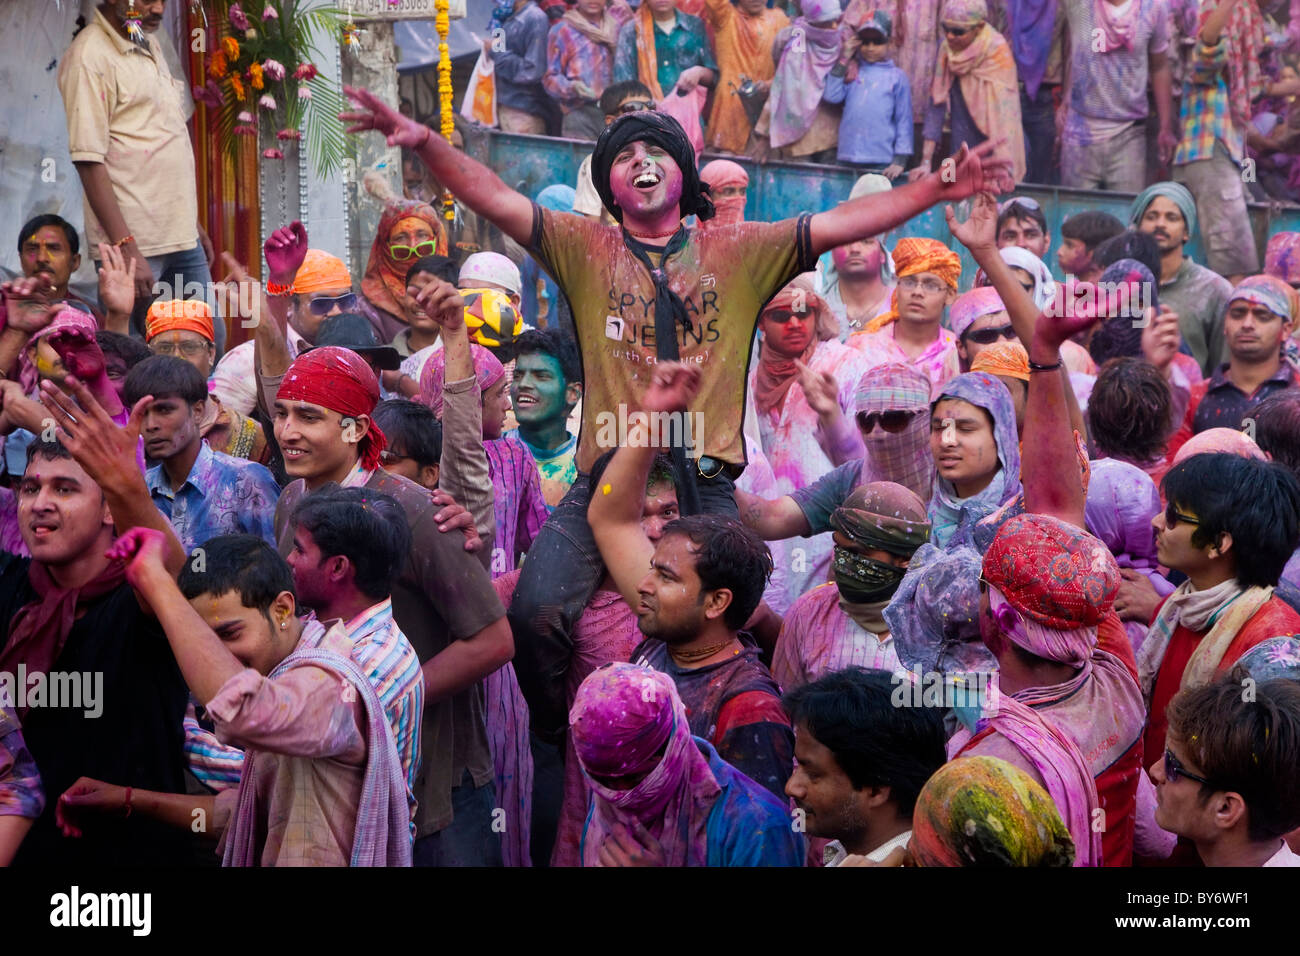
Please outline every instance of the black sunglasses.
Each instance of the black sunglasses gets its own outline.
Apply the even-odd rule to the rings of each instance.
[[[355,309],[357,298],[356,294],[351,292],[335,297],[319,297],[309,302],[309,310],[316,316],[326,316],[336,306],[343,312],[350,312]]]
[[[1177,510],[1176,506],[1171,502],[1166,506],[1165,515],[1166,529],[1171,530],[1177,526],[1180,521],[1193,525],[1199,525],[1200,523],[1198,519],[1187,515]]]
[[[855,417],[859,427],[863,434],[870,434],[875,428],[877,421],[885,432],[897,434],[906,430],[918,412],[914,410],[890,410],[877,413],[860,413]]]
[[[942,28],[945,34],[958,37],[963,36],[974,28],[968,27],[955,27],[944,25]]]
[[[964,337],[969,342],[984,345],[990,345],[1001,339],[1013,339],[1017,336],[1012,325],[1009,324],[997,327],[993,327],[972,331],[967,331]]]
[[[1165,774],[1170,782],[1175,782],[1181,777],[1200,783],[1204,786],[1213,788],[1212,784],[1204,777],[1191,773],[1181,764],[1171,750],[1166,748],[1164,755],[1164,766]]]
[[[617,113],[621,115],[628,114],[640,111],[654,110],[654,103],[647,101],[638,101],[630,101],[620,104],[617,108]]]

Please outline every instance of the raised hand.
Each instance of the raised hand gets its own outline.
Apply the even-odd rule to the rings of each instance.
[[[430,319],[449,331],[456,330],[464,325],[464,298],[457,287],[450,283],[425,273],[419,273],[407,288],[407,292]]]
[[[640,401],[642,409],[649,412],[666,412],[685,411],[698,393],[701,375],[697,366],[674,362],[661,362],[656,365],[650,384]]]
[[[983,191],[1001,193],[1013,191],[1015,185],[1010,158],[998,150],[1005,144],[1005,140],[987,141],[972,149],[964,143],[957,154],[943,161],[938,171],[931,174],[941,200],[957,201]]]
[[[151,528],[138,527],[130,529],[118,538],[106,553],[106,558],[123,561],[126,565],[126,577],[129,584],[138,592],[145,593],[151,581],[160,580],[156,575],[160,574],[168,579],[172,578],[165,565],[166,539],[162,533]]]
[[[41,383],[40,400],[59,429],[58,438],[91,478],[104,489],[123,490],[143,483],[136,457],[144,411],[152,401],[152,396],[145,396],[136,403],[125,428],[118,426],[86,386],[74,377],[67,376],[60,387],[49,381]]]
[[[964,223],[958,220],[953,206],[949,205],[945,207],[945,217],[951,233],[973,253],[977,250],[996,249],[996,242],[998,211],[997,202],[993,194],[987,191],[982,191],[974,197],[968,217]]]
[[[1068,299],[1059,297],[1048,305],[1036,320],[1034,340],[1057,350],[1061,343],[1099,323],[1104,319],[1098,298],[1100,293],[1096,285],[1089,283],[1079,283],[1074,288],[1074,297]]]
[[[47,342],[58,355],[67,374],[86,381],[93,381],[105,371],[105,363],[102,351],[92,333],[77,327],[64,327],[49,335]]]
[[[293,282],[305,258],[308,248],[308,237],[306,229],[300,221],[295,221],[288,226],[277,228],[265,241],[263,249],[268,267],[270,280],[280,284],[289,284]]]
[[[41,274],[36,276],[22,278],[0,284],[0,292],[3,296],[8,326],[30,334],[40,331],[51,322],[54,312],[51,303],[53,284],[48,275]]]
[[[127,257],[117,248],[104,242],[98,245],[102,263],[98,275],[99,299],[107,311],[123,314],[130,314],[134,307],[136,296],[135,280],[137,261],[134,257]]]
[[[1147,361],[1163,372],[1168,369],[1179,350],[1182,341],[1178,315],[1167,305],[1161,304],[1158,314],[1151,314],[1155,311],[1148,307],[1146,317],[1148,322],[1143,330],[1141,342],[1142,352]]]
[[[346,86],[343,91],[358,109],[338,114],[340,121],[351,124],[347,129],[348,133],[355,134],[373,130],[385,136],[388,145],[418,149],[428,141],[432,132],[430,128],[406,117],[367,90]]]
[[[834,417],[837,411],[841,411],[838,401],[838,384],[834,376],[826,372],[818,372],[796,359],[798,382],[811,409],[822,419]]]
[[[245,267],[231,253],[223,251],[221,255],[227,273],[221,281],[227,288],[227,299],[224,307],[228,316],[238,316],[244,328],[255,328],[259,326],[263,298],[261,284],[249,275]],[[292,276],[286,282],[292,282]]]

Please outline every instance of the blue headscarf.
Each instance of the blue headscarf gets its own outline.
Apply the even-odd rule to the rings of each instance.
[[[1099,367],[1113,357],[1139,357],[1142,353],[1141,341],[1146,322],[1144,314],[1147,306],[1158,309],[1157,281],[1149,269],[1139,261],[1132,259],[1119,259],[1104,270],[1096,286],[1099,296],[1098,311],[1106,316],[1089,341],[1089,353]],[[1106,295],[1114,296],[1113,301],[1106,301]]]
[[[1197,225],[1196,206],[1194,198],[1187,188],[1178,183],[1166,181],[1153,184],[1137,195],[1129,208],[1129,221],[1136,226],[1155,197],[1166,197],[1177,205],[1185,220],[1188,238],[1195,236]]]
[[[1005,385],[994,376],[979,371],[957,376],[945,385],[941,394],[931,405],[932,411],[943,399],[961,399],[987,411],[993,419],[998,458],[1002,467],[984,490],[968,498],[960,498],[951,482],[936,473],[933,492],[928,511],[932,529],[931,541],[942,549],[962,545],[978,547],[974,525],[1020,495],[1020,455],[1014,407],[1010,393]]]

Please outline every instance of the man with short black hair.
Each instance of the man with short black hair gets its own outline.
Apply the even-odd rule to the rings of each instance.
[[[438,487],[443,438],[442,424],[428,407],[418,402],[405,399],[391,399],[380,402],[375,408],[372,418],[388,439],[388,444],[380,456],[380,462],[385,471],[403,477],[431,490]]]
[[[766,544],[737,521],[717,515],[689,515],[667,524],[659,541],[653,545],[642,527],[645,489],[656,451],[642,432],[616,451],[602,477],[602,492],[592,496],[588,511],[593,535],[610,574],[628,605],[636,610],[644,640],[633,652],[632,659],[670,675],[686,705],[693,733],[714,743],[722,758],[773,793],[782,797],[793,762],[793,734],[779,701],[779,688],[767,668],[759,662],[759,648],[742,629],[760,603],[773,564]],[[656,365],[653,379],[641,402],[646,412],[668,412],[685,408],[698,384],[698,374],[692,366],[667,362]]]
[[[997,222],[996,241],[999,249],[1011,246],[1017,246],[1025,249],[1040,259],[1045,260],[1050,244],[1050,236],[1045,215],[1037,201],[1027,197],[1014,197],[1000,204]]]
[[[1149,769],[1157,790],[1156,824],[1193,842],[1204,865],[1211,867],[1300,867],[1300,856],[1291,850],[1284,837],[1300,826],[1300,687],[1287,678],[1254,682],[1244,668],[1239,667],[1208,685],[1183,689],[1169,702],[1163,755],[1154,760]]]
[[[832,841],[824,851],[825,866],[840,866],[849,855],[862,856],[881,863],[895,848],[905,847],[910,839],[914,805],[924,782],[946,762],[943,709],[932,707],[897,707],[893,703],[897,681],[889,671],[852,667],[828,674],[785,695],[783,703],[795,726],[795,769],[784,789],[802,814],[807,834]]]
[[[273,519],[280,489],[265,466],[213,450],[202,437],[200,429],[208,395],[205,381],[192,364],[171,356],[155,355],[137,365],[128,375],[123,388],[125,400],[132,407],[148,398],[141,420],[146,455],[156,463],[144,476],[154,503],[172,524],[187,553],[213,536],[237,533],[256,534],[272,544],[275,540]]]
[[[1062,244],[1057,251],[1057,261],[1065,275],[1073,275],[1079,282],[1096,282],[1099,278],[1103,268],[1096,263],[1093,257],[1094,252],[1103,242],[1124,232],[1124,226],[1116,217],[1099,210],[1086,210],[1066,218],[1061,227]]]

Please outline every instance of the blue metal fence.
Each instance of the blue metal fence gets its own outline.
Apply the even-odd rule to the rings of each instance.
[[[846,198],[858,174],[844,167],[770,161],[763,164],[727,155],[745,167],[750,176],[745,218],[757,221],[773,221],[805,211],[823,211]],[[477,130],[466,147],[472,154],[492,167],[508,185],[531,197],[553,183],[576,184],[577,169],[591,150],[591,142]],[[1015,194],[1033,198],[1043,207],[1053,241],[1047,264],[1060,274],[1054,258],[1063,219],[1086,209],[1107,211],[1126,223],[1132,195],[1114,192],[1079,190],[1046,186],[1023,186]],[[1249,210],[1261,258],[1267,238],[1278,231],[1300,231],[1300,206],[1251,203]],[[974,266],[965,249],[951,238],[941,206],[914,218],[891,235],[894,239],[906,236],[930,236],[953,246],[962,254],[964,275],[973,276]],[[1205,262],[1198,238],[1189,245],[1188,252],[1195,260]],[[958,209],[958,218],[965,218],[965,209]],[[705,153],[704,162],[716,157]]]

